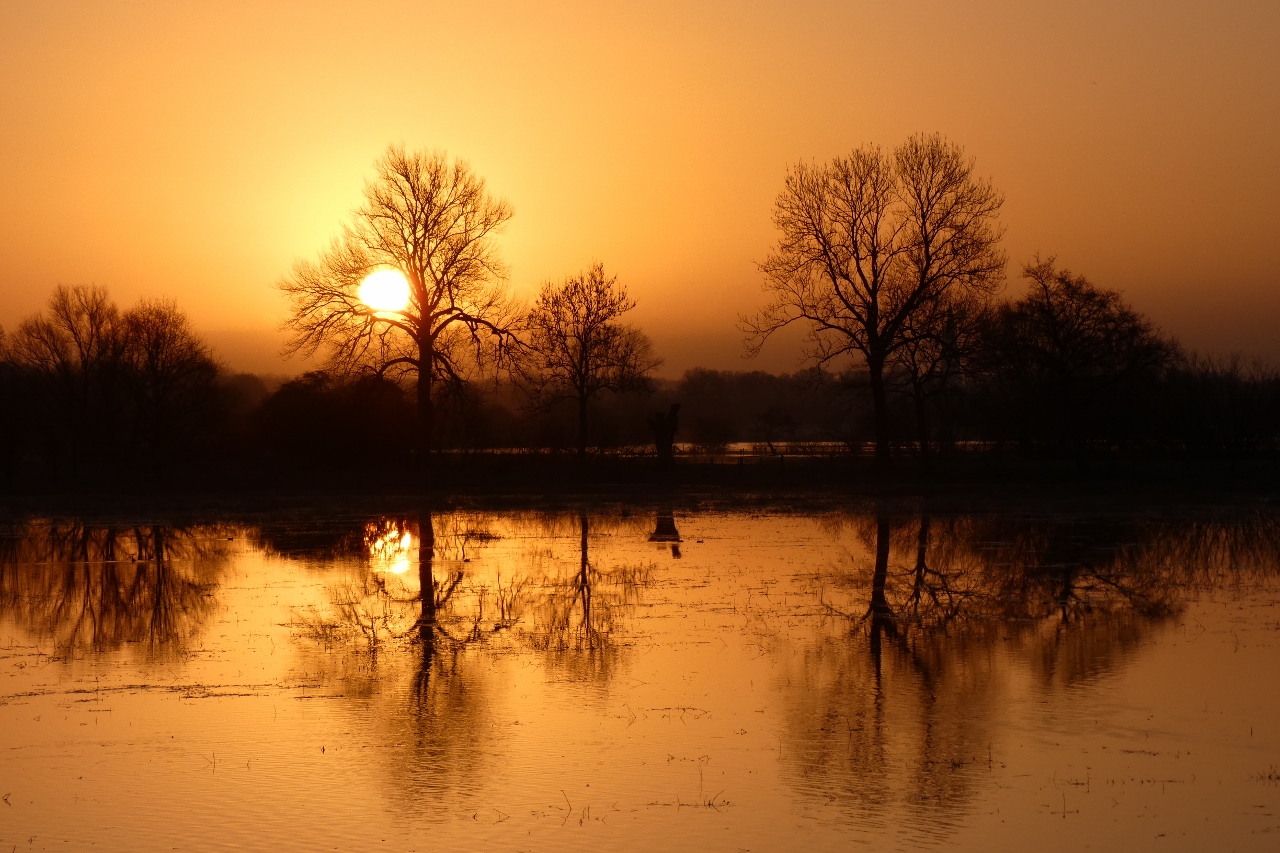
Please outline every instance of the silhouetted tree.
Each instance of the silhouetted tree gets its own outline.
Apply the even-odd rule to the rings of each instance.
[[[956,293],[928,303],[904,322],[902,344],[890,358],[898,389],[912,400],[914,410],[918,447],[922,458],[927,458],[932,427],[929,411],[930,401],[951,389],[957,380],[969,371],[982,343],[981,335],[985,306],[982,300],[970,294]]]
[[[217,366],[207,345],[194,334],[187,318],[172,301],[144,301],[124,314],[122,327],[126,340],[124,359],[135,408],[136,427],[143,452],[154,466],[161,467],[182,447],[187,446],[211,422],[216,401]]]
[[[1099,288],[1081,276],[1056,267],[1054,257],[1043,261],[1038,257],[1024,267],[1023,277],[1032,283],[1024,298],[998,308],[990,332],[989,370],[996,376],[1008,409],[1002,416],[1022,423],[1034,434],[1045,434],[1061,442],[1079,442],[1108,435],[1118,437],[1117,428],[1133,424],[1132,410],[1142,393],[1149,392],[1155,379],[1172,363],[1178,352],[1176,344],[1160,335],[1151,322],[1126,304],[1118,292]]]
[[[958,146],[937,135],[912,137],[890,155],[871,145],[822,165],[799,164],[790,171],[774,208],[774,222],[782,237],[761,266],[771,300],[756,316],[742,319],[749,353],[755,355],[772,334],[797,321],[809,327],[808,359],[820,365],[855,354],[866,361],[874,405],[877,460],[883,463],[889,456],[890,424],[885,382],[886,365],[907,340],[910,320],[952,294],[990,294],[1002,274],[1005,258],[998,248],[1001,231],[994,223],[1004,199],[989,182],[973,176],[974,161]]]
[[[443,153],[410,153],[393,144],[376,163],[376,178],[365,185],[364,202],[318,262],[299,261],[279,285],[291,302],[292,315],[285,327],[291,332],[290,351],[311,354],[325,346],[331,371],[373,370],[378,376],[416,375],[420,450],[429,454],[433,443],[435,388],[439,383],[462,383],[473,369],[504,351],[514,314],[503,286],[507,270],[498,257],[492,238],[513,215],[510,205],[489,195],[484,183],[463,160],[449,161]],[[401,271],[410,283],[410,303],[401,311],[376,311],[361,302],[357,290],[368,275],[385,267]]]
[[[9,338],[0,326],[0,476],[6,484],[13,485],[27,441],[27,425],[30,414],[30,406],[23,373],[16,362],[9,346]]]
[[[76,477],[125,461],[159,470],[180,454],[190,454],[208,447],[200,441],[222,426],[220,409],[223,399],[217,389],[218,368],[208,347],[194,334],[187,319],[171,301],[143,301],[122,315],[104,288],[59,286],[51,296],[47,309],[20,323],[5,361],[11,380],[23,389],[22,431],[43,440],[43,460],[56,471],[67,461]]]
[[[79,469],[85,462],[108,455],[119,435],[120,394],[126,341],[118,310],[103,287],[58,285],[51,297],[47,310],[23,321],[17,328],[12,346],[15,360],[37,376],[40,399],[34,402],[45,407],[48,418],[44,435],[55,459],[70,451],[73,468]]]
[[[637,329],[619,321],[636,304],[615,276],[608,276],[599,262],[581,274],[567,278],[560,286],[547,281],[524,321],[529,337],[519,363],[520,373],[536,405],[546,408],[566,399],[576,401],[578,414],[578,453],[585,457],[588,440],[588,409],[593,398],[602,391],[621,392],[648,391],[650,373],[662,362],[653,356],[649,338]]]

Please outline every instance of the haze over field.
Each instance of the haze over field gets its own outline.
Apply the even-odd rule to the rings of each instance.
[[[375,159],[391,141],[465,157],[517,213],[500,241],[519,295],[603,260],[639,301],[633,320],[652,335],[668,376],[692,367],[792,369],[798,355],[780,338],[755,362],[744,362],[735,320],[764,301],[757,267],[776,237],[769,215],[789,163],[830,158],[869,141],[892,147],[911,133],[938,131],[963,145],[1007,198],[1002,215],[1012,272],[1037,250],[1113,289],[1191,347],[1280,357],[1280,261],[1272,250],[1280,185],[1280,7],[1268,2],[1064,3],[1041,9],[1014,3],[845,3],[559,4],[550,12],[518,4],[346,3],[190,4],[12,2],[0,7],[0,324],[8,328],[43,305],[55,283],[102,283],[123,303],[144,295],[174,297],[233,368],[296,372],[276,356],[286,304],[273,285],[298,257],[313,257],[347,220]]]

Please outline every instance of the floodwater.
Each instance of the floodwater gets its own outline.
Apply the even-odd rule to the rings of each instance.
[[[586,850],[987,849],[1276,850],[1280,835],[1280,513],[1263,506],[1127,512],[931,511],[907,504],[846,510],[597,508],[560,512],[454,510],[394,515],[330,512],[258,517],[250,523],[164,524],[152,519],[35,518],[9,524],[0,543],[0,850]]]

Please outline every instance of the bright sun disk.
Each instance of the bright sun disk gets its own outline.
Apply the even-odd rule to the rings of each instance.
[[[410,294],[409,283],[403,273],[395,269],[384,269],[375,272],[366,277],[359,287],[358,296],[365,305],[377,312],[402,312],[409,302]]]

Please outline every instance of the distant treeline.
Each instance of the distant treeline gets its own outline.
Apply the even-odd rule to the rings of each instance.
[[[73,487],[89,483],[167,481],[198,473],[263,479],[300,472],[379,470],[405,465],[419,433],[415,386],[376,375],[309,373],[282,384],[225,370],[172,302],[145,302],[122,311],[100,287],[58,287],[45,310],[0,337],[0,476],[8,488]],[[1049,264],[1028,266],[1031,289],[1021,298],[990,304],[938,337],[924,370],[896,362],[887,373],[894,455],[908,464],[944,465],[959,453],[1078,460],[1129,453],[1242,461],[1275,456],[1280,425],[1280,372],[1263,364],[1190,355],[1115,294]],[[803,452],[805,443],[825,443],[822,453],[866,454],[876,432],[867,371],[856,367],[838,373],[816,369],[790,374],[693,369],[678,380],[655,380],[624,393],[604,391],[592,398],[588,440],[592,452],[653,453],[652,416],[679,403],[678,445],[704,455],[746,445],[757,454]],[[579,415],[574,399],[547,403],[510,375],[490,380],[454,383],[436,404],[435,448],[442,450],[577,451]]]

